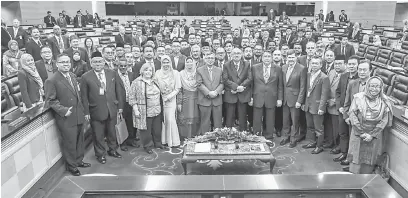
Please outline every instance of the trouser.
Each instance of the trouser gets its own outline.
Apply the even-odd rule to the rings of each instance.
[[[68,126],[69,127],[65,126],[58,127],[59,130],[61,135],[62,141],[61,140],[62,146],[62,153],[64,158],[66,162],[66,166],[69,168],[75,168],[80,164],[81,164],[84,157],[84,135],[82,132],[83,126],[81,123],[80,125]]]
[[[251,127],[253,127],[253,106],[247,105],[247,119],[249,123],[249,127],[248,125],[249,129]]]
[[[328,145],[333,145],[336,149],[339,145],[339,120],[338,115],[335,115],[326,113],[325,116],[324,124],[325,134],[325,143]]]
[[[91,125],[93,132],[93,138],[95,155],[98,157],[101,157],[106,155],[105,141],[105,137],[106,137],[107,143],[109,150],[110,150],[116,151],[118,147],[115,126],[117,122],[117,118],[116,117],[112,118],[109,116],[106,120],[100,121],[91,119]]]
[[[259,133],[262,131],[263,122],[262,117],[265,111],[265,115],[264,120],[266,123],[266,130],[262,132],[262,133],[265,138],[269,139],[273,138],[273,135],[275,131],[275,107],[270,108],[266,108],[265,106],[261,107],[253,107],[254,111],[253,119],[254,127],[253,125],[254,130],[254,134]]]
[[[347,124],[343,118],[343,115],[340,114],[338,117],[339,119],[339,127],[340,144],[340,149],[342,153],[347,154],[348,152],[349,145],[350,131],[349,125]]]
[[[157,147],[162,146],[161,142],[162,124],[161,115],[158,115],[154,117],[147,117],[146,121],[146,125],[147,129],[141,130],[139,130],[140,140],[141,138],[141,143],[144,149],[149,149],[153,147]]]
[[[297,137],[298,140],[302,139],[306,137],[307,130],[306,113],[305,111],[301,110],[300,109],[299,120],[299,137]]]
[[[285,138],[290,138],[290,140],[292,143],[296,141],[296,138],[298,138],[300,134],[299,127],[299,119],[301,110],[300,108],[290,107],[287,105],[283,105],[283,124],[282,133]]]
[[[283,127],[283,108],[281,107],[276,107],[275,110],[275,127],[276,131],[281,131]]]
[[[311,137],[311,142],[313,143],[317,143],[317,147],[321,147],[323,146],[324,136],[324,127],[323,125],[324,115],[312,114],[310,112],[306,112],[307,132],[308,133],[309,133],[308,137]]]
[[[210,121],[212,115],[212,121],[214,128],[221,128],[222,126],[222,106],[224,105],[212,106],[205,106],[199,105],[200,117],[200,134],[198,135],[202,135],[205,133],[210,131]]]
[[[233,127],[235,124],[236,116],[238,117],[239,125],[239,131],[244,131],[246,130],[247,122],[247,109],[248,103],[242,103],[238,101],[237,103],[224,103],[226,110],[226,127]]]
[[[136,131],[138,131],[134,128],[133,123],[132,107],[126,102],[123,111],[123,117],[125,120],[125,121],[127,128],[129,136],[128,137],[126,141],[127,142],[134,141],[132,140],[136,139]]]

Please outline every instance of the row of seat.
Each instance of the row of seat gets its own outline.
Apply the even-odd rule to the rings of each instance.
[[[387,94],[385,95],[389,96],[392,101],[397,105],[407,105],[408,97],[408,77],[404,75],[398,74],[392,71],[382,68],[379,67],[374,70],[374,75],[380,77],[383,81],[385,86],[383,91]]]
[[[21,95],[20,88],[17,75],[14,76],[10,77],[9,77],[3,80],[2,79],[1,86],[2,90],[1,99],[1,117],[4,118],[8,115],[12,113],[21,112],[18,110],[22,101],[22,97]]]
[[[401,50],[396,49],[392,49],[388,47],[376,46],[369,44],[360,44],[356,53],[356,55],[357,55],[363,58],[370,60],[373,64],[383,66],[389,66],[387,65],[394,67],[404,68],[408,69],[408,42],[404,41],[401,46]]]

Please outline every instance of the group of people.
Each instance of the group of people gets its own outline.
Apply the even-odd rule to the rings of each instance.
[[[63,153],[69,171],[74,175],[80,175],[79,167],[87,167],[91,165],[82,161],[84,155],[82,127],[86,121],[91,123],[94,149],[98,162],[106,163],[106,154],[115,158],[122,157],[117,150],[127,151],[127,146],[137,147],[141,145],[147,153],[151,154],[153,148],[180,147],[183,140],[222,127],[236,127],[240,131],[249,131],[269,139],[283,136],[280,145],[288,144],[291,149],[307,138],[302,148],[312,149],[311,154],[318,154],[330,148],[330,153],[337,156],[333,160],[344,165],[350,165],[350,171],[354,173],[371,173],[377,158],[382,151],[383,130],[392,123],[392,108],[390,102],[382,92],[384,85],[380,77],[370,77],[372,68],[369,62],[363,61],[355,55],[353,46],[349,44],[347,35],[340,37],[341,43],[336,46],[334,37],[330,37],[328,46],[320,40],[315,40],[311,31],[307,30],[304,37],[304,30],[279,28],[256,32],[236,29],[222,38],[209,31],[204,35],[190,27],[185,22],[172,27],[178,32],[188,30],[188,34],[183,37],[175,36],[169,41],[160,31],[155,37],[142,35],[150,30],[139,28],[132,31],[132,35],[126,35],[123,26],[119,27],[119,33],[115,38],[116,45],[95,46],[90,38],[85,39],[84,47],[80,47],[78,37],[72,36],[64,40],[60,34],[60,26],[54,26],[54,36],[43,43],[37,43],[38,36],[34,27],[30,42],[39,48],[21,55],[18,41],[11,40],[3,62],[8,71],[17,73],[24,105],[28,108],[42,102],[54,112],[57,125],[62,135]],[[119,117],[125,120],[129,135],[127,140],[118,144],[115,129]],[[13,66],[18,58],[21,65]]]
[[[59,15],[57,19],[53,17],[51,11],[47,11],[47,16],[45,16],[43,21],[45,25],[45,27],[53,27],[57,25],[61,27],[66,29],[67,25],[72,25],[76,28],[80,28],[85,27],[88,25],[93,25],[93,27],[101,27],[101,20],[98,14],[96,13],[95,12],[94,16],[86,10],[86,14],[82,14],[82,11],[80,10],[77,11],[76,15],[72,17],[73,18],[69,17],[64,9]]]

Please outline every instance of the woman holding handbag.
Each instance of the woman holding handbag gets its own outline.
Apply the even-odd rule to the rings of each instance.
[[[154,71],[154,66],[148,63],[142,65],[140,72],[140,76],[133,81],[131,85],[129,96],[129,103],[133,110],[133,123],[134,127],[138,129],[140,134],[141,143],[144,149],[147,153],[151,154],[153,153],[152,149],[153,147],[157,148],[162,149],[163,147],[161,143],[162,125],[162,109],[160,99],[160,90],[156,83],[153,81]]]

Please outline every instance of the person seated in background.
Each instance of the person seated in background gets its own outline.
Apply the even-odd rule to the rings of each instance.
[[[48,11],[47,14],[47,16],[45,16],[43,21],[46,25],[46,27],[52,27],[56,25],[57,23],[54,17],[52,16],[51,15],[51,11]]]
[[[326,21],[324,22],[335,22],[334,15],[333,11],[330,11],[326,16]]]
[[[96,13],[94,14],[93,23],[94,27],[99,28],[101,27],[101,20],[98,14]]]
[[[8,48],[10,49],[6,51],[3,55],[3,63],[2,74],[7,77],[12,76],[17,74],[19,69],[21,68],[21,64],[20,59],[23,54],[23,52],[19,49],[18,44],[18,42],[14,40],[10,40],[8,43]]]
[[[379,35],[375,35],[373,39],[373,45],[378,46],[382,46],[382,44],[381,39]]]
[[[370,36],[366,34],[367,35],[364,35],[361,43],[365,44],[369,44],[370,43],[369,38],[370,40]]]
[[[350,31],[349,38],[351,40],[353,40],[358,41],[360,37],[361,30],[360,28],[360,24],[357,22],[355,22],[353,26],[353,29],[351,33]]]
[[[59,17],[56,23],[56,25],[61,26],[59,27],[66,28],[67,26],[67,21],[65,19],[63,14],[61,13],[59,13]]]

